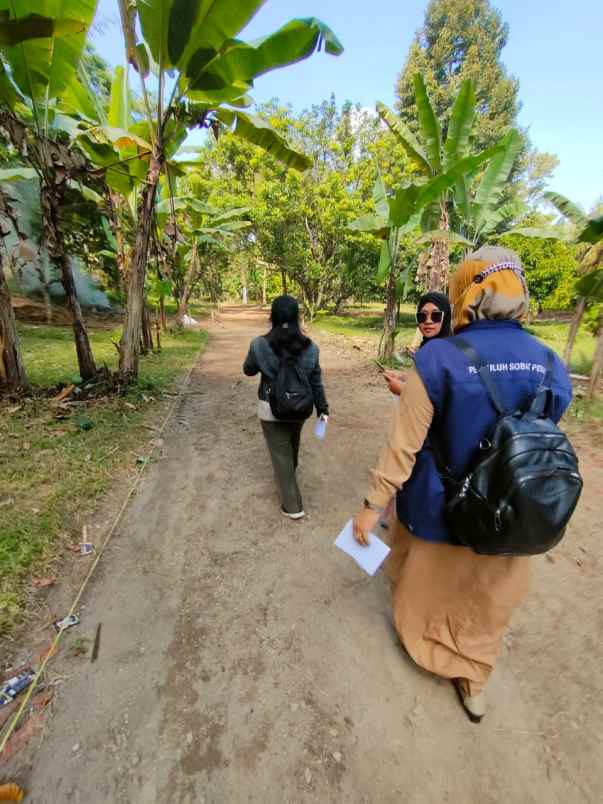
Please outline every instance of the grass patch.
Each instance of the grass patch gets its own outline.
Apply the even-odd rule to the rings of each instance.
[[[570,322],[544,321],[533,323],[526,327],[527,331],[542,340],[555,351],[558,355],[562,356],[565,346],[570,325]],[[580,374],[588,375],[591,369],[596,345],[596,338],[581,327],[576,340],[570,366],[571,371]]]
[[[203,332],[186,330],[162,335],[163,352],[142,357],[139,382],[125,396],[97,401],[69,414],[58,410],[45,398],[30,398],[20,404],[0,406],[0,463],[3,467],[0,484],[0,636],[23,617],[23,601],[28,579],[43,568],[56,552],[60,534],[64,533],[71,541],[78,541],[83,520],[94,508],[96,501],[109,489],[118,473],[135,465],[138,453],[153,435],[143,426],[149,415],[158,410],[163,391],[172,385],[190,366],[208,336]],[[71,330],[44,326],[20,326],[20,337],[28,376],[33,386],[50,386],[69,381],[78,372]],[[118,331],[92,331],[90,335],[96,361],[116,368],[117,353],[112,343],[119,335]]]
[[[347,336],[371,337],[378,340],[381,335],[383,324],[383,314],[373,305],[359,308],[347,308],[338,315],[319,313],[313,323],[313,327],[324,331]],[[550,321],[535,322],[527,327],[527,331],[543,341],[562,356],[571,322]],[[571,371],[580,374],[589,375],[596,346],[596,338],[582,327],[576,340],[571,363]],[[409,343],[415,332],[415,307],[411,305],[402,305],[399,323],[398,347]]]
[[[313,322],[315,328],[328,332],[340,335],[380,338],[383,327],[383,319],[382,306],[371,305],[366,307],[348,308],[336,315],[322,312],[318,314]],[[399,321],[401,343],[411,339],[416,328],[415,309],[414,305],[401,305]]]

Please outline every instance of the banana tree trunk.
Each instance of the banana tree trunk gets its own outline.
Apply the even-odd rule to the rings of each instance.
[[[120,219],[120,209],[123,203],[122,198],[116,193],[111,193],[109,206],[111,214],[110,217],[110,224],[116,243],[116,260],[120,287],[125,298],[127,298],[128,278],[128,272],[126,252],[126,239],[124,235],[122,223]]]
[[[69,259],[66,253],[64,241],[58,217],[62,202],[62,185],[58,181],[53,183],[42,182],[40,189],[40,201],[44,225],[45,240],[50,258],[59,269],[61,274],[61,280],[66,296],[68,306],[71,313],[80,377],[84,380],[92,379],[96,376],[97,372],[89,340],[76,290],[73,273]]]
[[[597,336],[597,344],[591,372],[588,394],[590,399],[594,398],[597,394],[597,391],[600,378],[603,372],[603,310],[599,317]]]
[[[188,313],[188,299],[185,293],[179,299],[176,318],[176,323],[178,327],[184,327],[184,318]]]
[[[429,291],[439,291],[444,290],[448,287],[449,273],[449,244],[445,241],[441,240],[437,240],[433,242],[431,254],[431,263],[432,265],[429,286]],[[449,218],[446,198],[440,201],[440,207],[439,230],[449,230]]]
[[[11,303],[11,299],[2,264],[0,261],[0,394],[19,392],[27,387],[27,380],[25,370],[22,362],[19,343],[14,315]]]
[[[379,348],[379,355],[380,359],[391,359],[393,355],[394,351],[397,323],[397,309],[395,272],[391,270],[389,276],[386,297],[386,304],[384,316],[384,328]]]
[[[144,354],[152,352],[154,347],[152,333],[150,317],[148,307],[145,302],[143,309],[142,343],[142,350]]]
[[[167,322],[165,310],[165,297],[163,291],[160,291],[159,301],[160,321],[161,328],[165,331],[167,330]]]
[[[148,251],[151,236],[154,206],[161,169],[161,161],[154,154],[152,158],[147,176],[147,182],[143,190],[139,207],[136,237],[130,263],[128,294],[123,332],[120,344],[120,352],[119,371],[124,381],[134,380],[138,377],[139,356],[144,303],[144,289]]]
[[[569,368],[574,347],[577,336],[586,308],[586,297],[580,297],[571,323],[566,344],[564,351],[563,358],[565,365]]]

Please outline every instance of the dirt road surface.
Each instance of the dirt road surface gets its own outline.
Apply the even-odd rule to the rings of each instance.
[[[93,637],[97,621],[103,624],[99,658],[95,664],[69,659],[63,649],[51,671],[60,682],[52,716],[23,777],[32,804],[168,804],[209,804],[327,802],[425,804],[573,804],[603,801],[603,570],[600,545],[601,441],[585,430],[577,437],[588,486],[569,535],[549,558],[535,558],[531,596],[516,615],[489,690],[490,710],[481,726],[469,724],[449,684],[418,669],[399,649],[391,624],[384,576],[369,579],[331,543],[364,496],[367,469],[375,458],[393,402],[371,366],[368,354],[335,337],[318,336],[332,416],[324,444],[315,440],[308,425],[303,435],[300,474],[307,518],[296,524],[281,517],[270,465],[255,414],[256,381],[241,377],[241,366],[250,337],[266,330],[264,313],[232,310],[210,328],[211,339],[171,419],[160,459],[151,466],[86,595],[79,636]]]

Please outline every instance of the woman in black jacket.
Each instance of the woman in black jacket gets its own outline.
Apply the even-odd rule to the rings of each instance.
[[[272,326],[270,332],[253,340],[243,366],[244,373],[248,376],[261,375],[258,393],[258,414],[270,454],[281,499],[281,512],[290,519],[301,519],[304,515],[302,500],[296,478],[301,431],[305,421],[280,421],[274,417],[268,399],[270,383],[274,381],[278,373],[281,360],[285,355],[292,355],[310,383],[317,415],[326,421],[329,411],[322,382],[318,347],[302,333],[299,323],[299,307],[296,299],[288,295],[283,295],[273,300],[270,318]]]

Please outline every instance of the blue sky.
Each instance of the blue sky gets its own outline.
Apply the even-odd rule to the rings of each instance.
[[[519,78],[522,108],[518,122],[529,129],[532,140],[539,149],[556,153],[561,162],[549,187],[590,208],[603,194],[603,68],[601,64],[601,31],[603,27],[603,2],[599,0],[547,0],[499,0],[496,4],[510,28],[509,42],[503,53],[503,59],[509,71]],[[404,62],[415,31],[422,23],[427,0],[319,0],[269,0],[248,26],[244,38],[252,38],[271,32],[292,17],[317,16],[329,24],[344,44],[346,52],[338,59],[319,54],[307,61],[262,77],[256,83],[253,93],[256,102],[276,97],[290,102],[299,110],[321,101],[334,92],[339,103],[348,100],[372,107],[377,99],[389,104],[394,103],[394,82]],[[99,0],[95,44],[102,55],[112,64],[123,63],[123,45],[119,27],[116,0]]]

